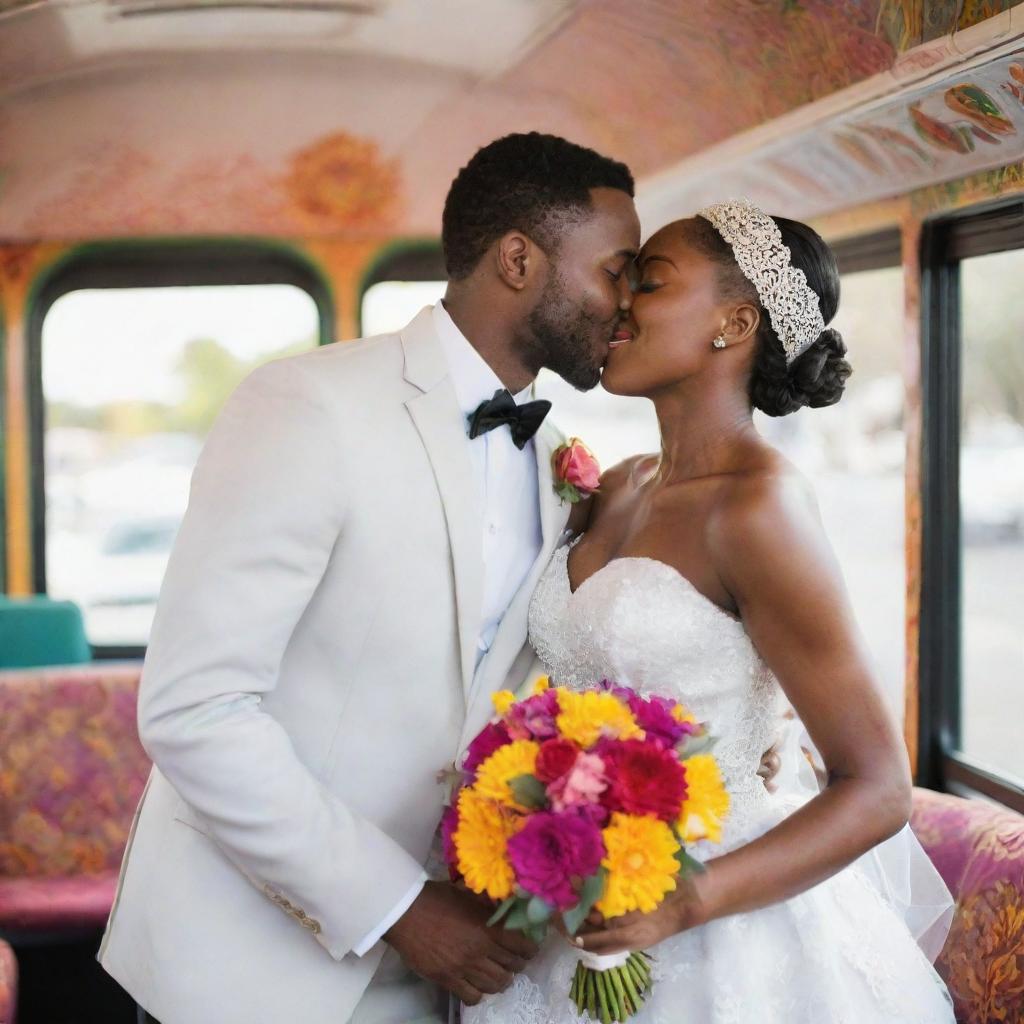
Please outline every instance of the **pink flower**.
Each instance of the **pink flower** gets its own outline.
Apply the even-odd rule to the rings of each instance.
[[[558,447],[552,454],[552,468],[556,492],[564,498],[572,502],[587,496],[597,490],[600,478],[600,467],[594,455],[579,438],[571,438],[568,442]]]
[[[508,853],[519,886],[542,899],[560,911],[576,905],[579,897],[575,887],[581,879],[593,875],[598,869],[605,852],[600,829],[591,821],[582,815],[539,812],[531,816],[521,830],[508,841]]]
[[[558,735],[556,720],[559,710],[557,692],[552,688],[513,705],[509,710],[505,719],[508,727],[508,732],[512,739],[523,739],[544,740]]]
[[[608,785],[605,775],[605,766],[600,756],[581,752],[569,772],[548,786],[547,792],[555,811],[561,811],[578,804],[597,803]]]
[[[475,773],[477,768],[495,751],[501,747],[511,742],[511,737],[508,730],[503,722],[492,723],[487,724],[469,745],[463,766],[463,770],[471,776]]]

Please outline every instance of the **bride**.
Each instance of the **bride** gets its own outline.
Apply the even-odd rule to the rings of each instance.
[[[827,1024],[952,1023],[953,1015],[945,988],[871,869],[869,851],[905,827],[910,809],[911,783],[902,739],[884,703],[808,485],[753,427],[752,408],[777,416],[838,401],[850,372],[841,335],[825,326],[836,313],[840,285],[834,255],[814,230],[737,201],[720,204],[659,230],[641,250],[633,308],[608,360],[601,383],[611,393],[650,398],[661,430],[661,453],[634,457],[605,473],[584,534],[556,553],[532,600],[530,625],[533,644],[557,685],[584,687],[605,679],[682,699],[719,739],[715,752],[732,799],[722,843],[694,851],[707,870],[679,888],[657,911],[603,921],[595,913],[578,942],[595,955],[646,948],[655,958],[655,986],[637,1024]],[[506,991],[462,1011],[465,1024],[555,1024],[577,1019],[566,996],[580,951],[557,934]],[[820,793],[785,785],[771,795],[757,774],[762,751],[771,746],[781,701],[791,702],[823,758],[829,781]],[[782,775],[802,756],[793,745]]]

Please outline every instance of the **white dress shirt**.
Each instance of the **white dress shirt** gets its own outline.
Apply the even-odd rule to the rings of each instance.
[[[535,444],[532,439],[520,450],[514,445],[509,427],[501,426],[470,441],[468,435],[468,417],[504,384],[455,324],[440,301],[433,308],[434,327],[441,342],[460,409],[466,422],[467,441],[480,498],[484,583],[478,630],[476,665],[477,669],[493,643],[500,621],[540,553],[542,542]],[[427,878],[425,873],[384,920],[353,949],[362,957],[411,906]],[[518,405],[531,399],[529,386],[514,396]]]

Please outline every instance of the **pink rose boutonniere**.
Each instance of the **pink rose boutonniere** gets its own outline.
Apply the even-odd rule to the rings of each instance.
[[[555,491],[562,500],[574,504],[584,498],[588,497],[598,489],[600,474],[600,467],[595,457],[588,447],[578,438],[573,437],[552,452],[552,466]]]

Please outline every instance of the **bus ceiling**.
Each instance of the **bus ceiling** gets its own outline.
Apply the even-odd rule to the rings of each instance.
[[[840,5],[818,0],[749,0],[740,4],[622,0],[298,0],[0,0],[0,238],[11,241],[135,235],[217,233],[375,238],[435,236],[447,183],[476,147],[505,132],[535,129],[561,134],[627,161],[639,179],[639,207],[648,227],[725,194],[744,194],[782,214],[810,217],[1015,162],[1024,157],[1024,6],[1012,0],[856,0]]]

